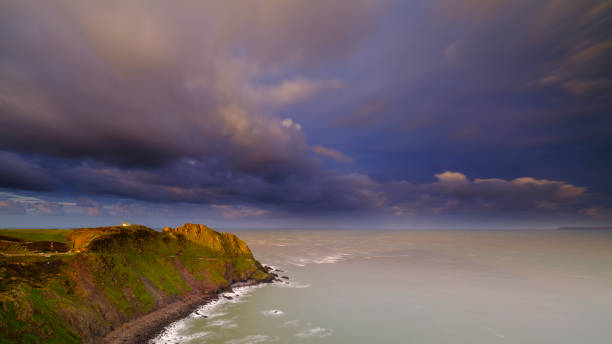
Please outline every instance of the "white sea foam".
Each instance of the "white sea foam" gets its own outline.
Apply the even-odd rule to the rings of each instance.
[[[328,255],[320,257],[288,257],[287,263],[294,266],[303,267],[309,264],[333,264],[345,260],[347,257],[353,255],[350,253],[337,253],[339,254]]]
[[[265,316],[268,317],[280,317],[284,316],[284,312],[280,310],[276,309],[271,309],[273,310],[268,310],[260,312]]]
[[[304,267],[306,264],[311,263],[311,259],[306,258],[302,257],[288,257],[287,262],[290,265],[301,267]]]
[[[188,335],[183,335],[186,329],[190,327],[190,322],[198,318],[206,318],[212,321],[207,324],[206,327],[233,328],[238,326],[234,319],[218,319],[228,314],[223,311],[225,305],[244,302],[252,292],[257,289],[265,286],[265,283],[253,286],[234,287],[232,292],[227,292],[220,294],[218,298],[199,307],[187,317],[171,324],[158,336],[149,342],[153,344],[161,344],[181,342],[187,342],[191,340],[207,336],[213,332],[204,331]],[[233,344],[263,343],[268,342],[278,341],[278,337],[271,337],[263,335],[253,335],[227,342]],[[281,287],[294,288],[307,288],[309,285],[291,281],[274,282],[272,285]],[[275,309],[261,312],[264,316],[273,317],[281,317],[285,315],[283,311]],[[276,270],[280,267],[267,265]],[[229,299],[223,296],[231,297]]]
[[[283,270],[278,266],[272,265],[268,265],[264,264],[266,266],[272,269],[273,270]]]
[[[183,342],[208,335],[210,332],[202,332],[192,335],[182,335],[182,333],[193,319],[205,317],[208,319],[215,319],[227,315],[227,313],[222,311],[223,306],[229,304],[233,304],[241,302],[254,290],[264,286],[263,283],[259,285],[238,287],[233,289],[233,292],[222,293],[218,299],[209,302],[201,306],[187,317],[179,320],[166,327],[162,333],[149,342],[153,344],[161,344]],[[216,324],[224,324],[231,327],[230,323],[225,320],[218,320]],[[223,296],[231,296],[231,300],[224,297]],[[222,327],[222,325],[217,325]]]
[[[493,335],[498,338],[502,339],[507,342],[510,343],[512,343],[512,341],[504,335],[495,329],[491,327],[485,326],[482,327],[485,329]]]
[[[234,319],[218,319],[220,320],[215,320],[210,322],[207,326],[210,327],[220,327],[226,329],[230,328],[234,328],[238,326],[235,321]]]
[[[312,285],[306,284],[295,281],[283,281],[281,282],[277,282],[273,284],[273,286],[283,288],[295,288],[297,289],[308,288]]]
[[[299,320],[288,320],[290,321],[285,321],[283,324],[284,327],[295,327],[299,326],[300,322]]]
[[[213,332],[204,331],[193,334],[185,335],[178,334],[180,330],[184,329],[184,326],[178,326],[175,324],[169,326],[166,330],[168,332],[168,336],[160,336],[150,341],[150,343],[163,344],[173,344],[178,342],[182,343],[191,341],[192,340],[199,339],[208,336]]]
[[[164,331],[155,338],[149,341],[149,343],[154,344],[167,344],[174,343],[182,337],[179,333],[187,327],[185,321],[180,320],[171,324],[164,329]]]
[[[408,257],[412,257],[415,255],[413,254],[386,254],[388,255],[382,254],[369,254],[371,255],[366,255],[361,258],[369,260],[372,259],[382,259],[391,258]]]
[[[297,337],[308,338],[320,338],[332,336],[333,330],[325,328],[319,327],[314,327],[296,334]]]
[[[331,264],[336,263],[345,259],[345,257],[352,255],[349,253],[339,253],[339,254],[327,256],[319,259],[315,259],[313,262],[316,264]]]
[[[256,335],[250,335],[243,338],[235,339],[224,342],[227,344],[256,344],[274,342],[278,341],[280,339],[277,337],[272,337],[265,335],[258,334]]]

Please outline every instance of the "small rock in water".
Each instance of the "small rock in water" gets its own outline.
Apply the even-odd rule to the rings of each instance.
[[[229,300],[230,300],[234,299],[230,296],[223,295],[223,297]]]
[[[287,276],[282,276],[281,278],[285,279],[289,279],[289,277]]]

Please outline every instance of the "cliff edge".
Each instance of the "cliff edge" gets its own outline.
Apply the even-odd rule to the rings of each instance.
[[[89,228],[69,230],[62,233],[62,241],[28,241],[3,232],[0,238],[0,343],[86,343],[113,342],[113,335],[128,326],[141,336],[153,326],[157,329],[187,312],[195,305],[200,304],[236,282],[255,283],[270,281],[274,279],[253,256],[246,243],[233,234],[217,232],[203,225],[187,224],[174,228],[165,228],[162,233],[143,226]]]

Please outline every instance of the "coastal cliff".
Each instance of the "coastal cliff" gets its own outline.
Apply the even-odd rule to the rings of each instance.
[[[144,340],[148,332],[159,329],[176,318],[185,315],[195,307],[235,283],[256,283],[270,281],[274,278],[253,256],[246,243],[233,234],[217,232],[203,225],[187,224],[176,228],[166,228],[161,232],[142,226],[89,228],[69,230],[59,233],[60,241],[30,241],[5,232],[0,237],[0,343],[80,343],[117,342],[137,338]]]

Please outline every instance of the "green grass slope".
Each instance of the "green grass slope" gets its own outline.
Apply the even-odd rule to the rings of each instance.
[[[51,241],[64,242],[68,241],[67,236],[73,231],[70,229],[0,229],[0,236],[10,237],[32,242],[39,241]]]
[[[68,253],[39,255],[9,255],[0,257],[0,343],[93,343],[123,323],[141,316],[188,295],[212,294],[234,282],[250,280],[265,281],[271,277],[255,259],[245,243],[233,235],[214,231],[206,226],[187,224],[181,227],[160,232],[141,226],[76,229],[61,235],[72,249]],[[56,233],[45,234],[39,229],[38,237],[47,240]]]

